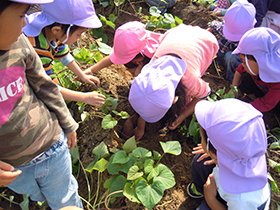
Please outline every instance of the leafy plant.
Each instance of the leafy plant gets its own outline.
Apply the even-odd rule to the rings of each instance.
[[[164,153],[162,155],[156,151],[152,152],[144,148],[136,146],[136,142],[134,136],[126,141],[122,147],[123,150],[115,150],[115,153],[110,157],[108,162],[105,158],[110,155],[108,151],[107,146],[103,143],[94,148],[93,152],[96,156],[94,161],[86,168],[90,173],[93,169],[99,171],[102,167],[102,172],[106,168],[109,174],[113,175],[113,177],[105,181],[104,187],[109,189],[109,196],[114,197],[124,196],[133,202],[141,203],[149,209],[152,209],[161,199],[165,190],[174,186],[175,182],[174,175],[170,169],[159,161],[167,153],[175,155],[179,155],[181,152],[181,146],[179,142],[175,141],[169,141],[165,143],[161,142],[160,143]],[[107,205],[106,198],[105,205]]]
[[[189,1],[192,3],[196,3],[200,5],[204,8],[207,8],[209,4],[215,4],[216,6],[215,0],[193,0]]]
[[[188,130],[185,124],[180,125],[179,128],[180,132],[181,132],[188,137],[191,136],[193,137],[193,140],[196,144],[200,142],[199,125],[199,124],[197,121],[195,114],[193,114],[192,119],[188,127]],[[210,101],[217,101],[221,99],[232,98],[236,97],[235,96],[234,92],[237,93],[238,91],[236,87],[231,85],[230,88],[231,86],[232,91],[228,93],[225,93],[225,87],[222,89],[217,90],[217,91],[210,96],[209,96],[206,98]]]
[[[153,31],[156,29],[170,29],[176,27],[176,21],[179,25],[180,24],[184,22],[179,18],[175,16],[175,19],[172,14],[168,13],[164,13],[163,16],[160,11],[157,7],[153,6],[151,8],[150,6],[149,12],[151,16],[144,16],[145,20],[147,21],[146,25],[146,29]]]

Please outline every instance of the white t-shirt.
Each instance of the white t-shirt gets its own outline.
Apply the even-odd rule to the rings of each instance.
[[[227,203],[228,209],[231,210],[255,210],[265,202],[268,200],[267,204],[266,202],[265,210],[269,210],[270,198],[270,188],[268,183],[266,184],[264,188],[259,190],[245,193],[238,194],[234,194],[228,193],[223,189],[220,183],[219,173],[219,169],[217,165],[213,170],[213,173],[217,188],[217,190],[219,193],[222,199],[224,199]]]

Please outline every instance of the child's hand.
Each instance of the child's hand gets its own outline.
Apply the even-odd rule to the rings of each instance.
[[[87,92],[89,93],[84,93],[85,95],[85,103],[95,106],[100,107],[104,104],[105,100],[105,96],[101,94],[93,92]]]
[[[138,141],[142,138],[144,134],[144,130],[140,129],[139,129],[138,125],[134,130],[135,138],[136,141]]]
[[[197,144],[197,147],[194,147],[193,150],[192,154],[204,154],[200,156],[197,160],[197,162],[199,162],[206,158],[210,157],[210,155],[203,150],[205,149],[203,149],[201,144]],[[215,164],[215,160],[211,159],[211,160],[206,161],[205,160],[204,165],[208,165]]]
[[[14,170],[14,167],[11,165],[7,163],[0,161],[0,186],[8,185],[9,184],[13,182],[22,172],[21,170],[12,171]]]
[[[185,118],[181,115],[179,115],[176,119],[176,120],[171,123],[168,127],[169,127],[169,129],[173,130],[177,128],[184,120]]]
[[[84,74],[82,78],[80,78],[82,81],[90,84],[95,85],[97,84],[99,87],[100,83],[100,82],[98,78],[94,76],[90,75]]]
[[[213,174],[210,174],[207,179],[206,183],[204,185],[204,195],[207,203],[211,203],[213,200],[214,198],[216,201],[217,189],[215,181]]]
[[[85,74],[88,75],[92,75],[93,74],[91,70],[91,67],[85,70],[84,71]]]
[[[65,134],[67,138],[68,149],[70,150],[74,148],[76,144],[77,139],[76,136],[76,132],[74,132],[70,134]]]

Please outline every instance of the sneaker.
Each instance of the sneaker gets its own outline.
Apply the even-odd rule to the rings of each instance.
[[[197,191],[195,185],[193,183],[189,183],[187,187],[187,191],[188,195],[192,198],[200,198],[204,197],[202,194]]]

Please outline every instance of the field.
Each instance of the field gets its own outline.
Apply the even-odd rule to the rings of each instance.
[[[203,199],[193,199],[187,196],[186,186],[191,182],[191,175],[190,170],[193,157],[191,149],[197,145],[193,142],[193,137],[182,132],[177,129],[165,135],[159,135],[158,130],[163,126],[159,123],[155,123],[146,125],[145,135],[136,147],[142,147],[152,151],[154,150],[162,154],[163,153],[160,142],[177,141],[181,144],[182,150],[181,154],[177,156],[169,154],[165,154],[161,162],[165,165],[174,173],[176,183],[175,186],[165,191],[163,197],[160,201],[153,209],[158,210],[193,210],[197,208]],[[110,148],[120,148],[125,141],[122,137],[122,130],[125,120],[119,119],[117,126],[113,129],[104,130],[102,127],[102,119],[100,116],[101,109],[86,104],[85,110],[89,115],[89,119],[81,123],[77,132],[79,157],[82,165],[76,164],[78,170],[75,174],[79,183],[79,192],[81,197],[88,201],[89,192],[88,185],[90,185],[92,195],[97,191],[98,183],[101,183],[99,195],[99,198],[108,190],[103,187],[103,183],[112,176],[105,170],[100,178],[97,171],[93,170],[91,174],[82,170],[82,166],[86,169],[94,160],[96,155],[91,151],[103,141]],[[100,79],[100,86],[104,92],[114,98],[118,98],[118,105],[116,109],[117,112],[126,111],[130,116],[137,115],[131,107],[127,99],[129,92],[129,87],[128,82],[134,78],[124,66],[112,65],[111,67],[102,69],[94,75]],[[118,17],[115,22],[116,28],[126,22],[133,20],[140,20],[138,15],[133,15],[142,6],[142,14],[149,15],[147,3],[141,2],[132,2],[133,7],[129,2],[126,2],[118,8],[111,6],[104,8],[95,3],[96,12],[107,18],[110,14],[114,13]],[[186,24],[197,25],[203,28],[207,28],[207,23],[218,18],[208,14],[202,13],[197,13],[197,6],[190,6],[187,0],[177,2],[175,6],[166,12],[180,18]],[[223,78],[224,72],[212,65],[202,78],[209,83],[213,93],[220,89],[225,88],[227,92],[230,87],[230,83]],[[1,198],[0,209],[21,209],[17,204],[22,202],[22,195],[17,195],[6,188],[0,188],[1,194],[7,197],[11,195],[15,197],[12,204],[5,199]],[[118,209],[141,210],[146,208],[143,205],[131,202],[126,197],[118,197],[113,204],[109,205],[110,209]],[[279,117],[272,112],[264,113],[264,120],[270,129],[280,126],[278,121]],[[107,45],[112,46],[113,42],[114,31],[110,26],[105,25],[102,30],[108,37]],[[85,37],[70,47],[72,50],[84,46],[89,48],[89,37]],[[76,121],[81,121],[81,116],[78,110],[76,103],[72,102],[67,105],[73,112]],[[280,194],[273,192],[272,200],[270,210],[279,209],[276,202],[280,203]],[[269,170],[279,187],[280,184],[280,177],[277,168],[270,167]],[[279,163],[279,149],[268,151],[269,156]],[[84,92],[97,90],[100,88],[83,84],[79,90]],[[30,202],[29,209],[40,209],[39,205],[34,202]],[[184,122],[187,128],[192,118],[190,116]],[[241,100],[246,100],[250,99],[239,94]],[[92,209],[85,202],[84,204],[85,209]],[[101,209],[106,209],[103,203],[98,207]]]

